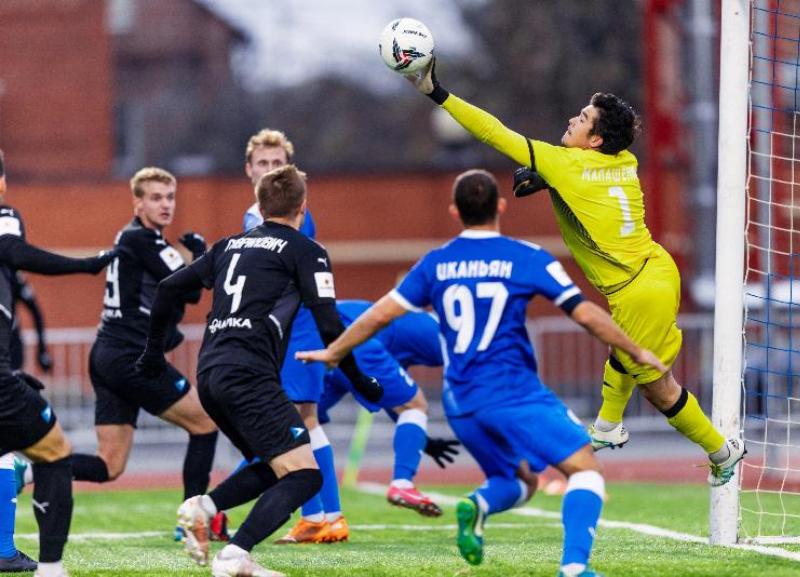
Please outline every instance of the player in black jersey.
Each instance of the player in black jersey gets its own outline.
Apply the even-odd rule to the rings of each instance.
[[[98,442],[97,455],[73,454],[74,479],[103,483],[115,479],[123,473],[130,453],[139,410],[143,409],[186,430],[190,436],[183,469],[184,499],[207,491],[217,438],[216,426],[201,407],[196,390],[191,387],[186,377],[171,365],[157,378],[146,378],[134,370],[134,364],[145,343],[149,325],[150,311],[158,282],[185,265],[182,255],[162,235],[163,229],[171,223],[175,210],[176,180],[168,171],[150,166],[139,171],[130,179],[135,218],[118,233],[115,245],[121,254],[108,266],[103,311],[96,341],[90,353],[89,367],[92,384],[96,394],[95,425]],[[174,348],[184,339],[176,326],[183,314],[184,304],[198,302],[201,290],[185,295],[169,325],[165,341],[166,351]],[[179,241],[197,258],[205,252],[205,243],[199,235],[187,232]]]
[[[11,372],[10,335],[13,324],[13,278],[18,269],[49,275],[77,273],[98,274],[115,256],[114,251],[92,258],[68,258],[36,248],[26,242],[24,224],[18,211],[3,203],[6,185],[2,151],[0,151],[0,456],[17,450],[32,461],[34,486],[32,503],[40,532],[40,560],[36,576],[67,577],[61,561],[72,515],[72,473],[70,459],[71,448],[50,406],[40,393],[43,386],[34,378],[22,372]],[[15,569],[11,564],[6,564],[4,570]],[[33,570],[27,563],[24,570]],[[17,565],[16,570],[21,570],[22,565]]]
[[[178,509],[179,523],[187,529],[186,550],[201,566],[208,562],[207,522],[218,510],[228,509],[258,498],[252,510],[231,541],[212,561],[213,575],[281,575],[258,566],[249,555],[253,547],[280,527],[295,509],[318,491],[323,481],[310,447],[308,432],[298,412],[281,387],[280,372],[294,318],[301,302],[311,311],[324,343],[330,342],[345,329],[336,311],[334,280],[328,255],[324,248],[298,231],[306,212],[305,175],[290,164],[267,173],[259,180],[256,191],[265,222],[248,232],[218,241],[206,255],[161,282],[153,306],[149,339],[139,363],[140,370],[157,375],[167,366],[162,352],[167,347],[169,320],[186,295],[203,287],[213,289],[213,302],[199,358],[198,387],[202,406],[248,460],[261,459],[237,472],[208,494],[189,499]],[[362,374],[351,355],[341,367],[365,398],[380,399],[382,386]]]

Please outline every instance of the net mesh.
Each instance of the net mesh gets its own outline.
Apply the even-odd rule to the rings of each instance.
[[[744,538],[793,541],[800,533],[800,352],[800,177],[800,0],[752,0],[751,75],[748,188],[745,342],[745,367],[743,377],[744,435],[749,453],[742,468],[740,506],[740,534]]]

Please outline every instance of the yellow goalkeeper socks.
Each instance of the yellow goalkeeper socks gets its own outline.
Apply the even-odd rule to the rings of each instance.
[[[725,444],[725,439],[714,427],[710,420],[703,412],[695,396],[686,389],[682,388],[681,395],[673,407],[663,412],[672,426],[690,440],[699,445],[709,454],[719,451]]]
[[[612,423],[618,423],[622,422],[625,409],[635,387],[635,381],[630,375],[624,372],[624,367],[615,359],[610,359],[605,364],[602,392],[603,401],[598,415],[599,419]]]

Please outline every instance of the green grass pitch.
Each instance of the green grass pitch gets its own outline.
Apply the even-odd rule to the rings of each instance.
[[[460,558],[454,544],[454,507],[446,505],[444,517],[433,520],[422,518],[413,512],[390,507],[382,497],[344,490],[343,507],[351,527],[351,542],[343,544],[290,546],[277,546],[265,541],[254,550],[255,558],[266,566],[286,573],[292,577],[320,576],[505,577],[509,576],[554,577],[558,569],[562,532],[558,519],[522,516],[509,513],[493,516],[487,525],[485,561],[480,567],[470,567]],[[72,577],[162,577],[166,575],[210,575],[210,569],[194,566],[171,537],[180,496],[175,490],[76,493],[71,538],[64,561]],[[800,563],[747,551],[716,548],[700,543],[689,543],[644,535],[627,529],[600,527],[593,556],[592,565],[609,577],[669,577],[673,576],[744,577],[752,576],[787,577],[800,575]],[[609,486],[610,499],[604,510],[604,520],[646,524],[703,537],[707,532],[708,488],[701,486],[617,484]],[[38,547],[31,536],[36,530],[28,493],[20,497],[17,519],[17,547],[35,555]],[[529,505],[556,513],[560,506],[560,497],[537,495]],[[230,512],[234,528],[245,517],[245,508]],[[433,491],[457,495],[464,491],[450,487]],[[221,546],[214,543],[212,553]]]

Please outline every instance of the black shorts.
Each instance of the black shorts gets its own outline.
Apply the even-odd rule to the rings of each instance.
[[[33,389],[18,378],[10,374],[0,375],[0,455],[13,451],[17,451],[31,447],[41,440],[56,424],[56,416],[46,400],[41,396],[40,392]]]
[[[126,424],[136,427],[138,413],[140,408],[155,416],[161,415],[189,392],[191,387],[189,381],[170,364],[160,377],[153,379],[145,377],[135,370],[134,364],[142,351],[98,341],[91,349],[89,360],[89,368],[90,378],[96,395],[95,416],[95,425],[122,425]]]
[[[223,432],[248,460],[258,457],[267,463],[276,457],[304,444],[310,443],[309,434],[296,408],[286,395],[278,378],[263,375],[244,366],[224,365],[210,368],[198,375],[198,392],[202,406]]]

